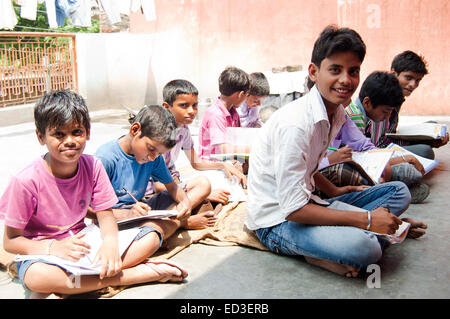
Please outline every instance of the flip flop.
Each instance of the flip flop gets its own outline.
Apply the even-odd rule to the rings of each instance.
[[[424,229],[427,229],[427,225],[425,223],[416,221],[409,218],[402,218],[402,222],[403,221],[410,223],[411,225],[407,235],[408,238],[414,238],[412,239],[418,238],[422,236],[426,233]]]
[[[165,264],[176,268],[180,270],[182,278],[184,279],[185,278],[188,276],[188,272],[183,267],[176,263],[171,261],[165,260],[149,260],[144,263],[148,265],[154,264],[156,265],[161,264]],[[160,274],[163,274],[158,269],[154,268],[153,269]]]

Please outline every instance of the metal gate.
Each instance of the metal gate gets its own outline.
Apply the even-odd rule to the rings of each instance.
[[[57,33],[13,32],[0,32],[0,107],[32,103],[36,101],[47,92],[54,90],[61,90],[66,89],[78,91],[77,80],[75,34]]]

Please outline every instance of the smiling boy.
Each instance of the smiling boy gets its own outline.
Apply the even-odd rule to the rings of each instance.
[[[321,160],[326,155],[328,146],[347,119],[342,104],[348,102],[358,86],[360,67],[365,55],[366,48],[361,38],[354,30],[329,26],[320,35],[314,45],[309,74],[315,85],[308,94],[282,107],[266,122],[252,148],[248,182],[248,194],[246,226],[255,232],[260,241],[271,251],[281,254],[305,256],[307,262],[348,277],[355,277],[362,268],[381,259],[383,242],[365,231],[393,234],[402,222],[398,217],[409,205],[410,195],[406,185],[401,182],[391,182],[371,187],[359,186],[336,187],[316,170]],[[329,196],[328,203],[338,200],[365,209],[364,213],[326,208],[327,203],[312,193],[316,187]]]

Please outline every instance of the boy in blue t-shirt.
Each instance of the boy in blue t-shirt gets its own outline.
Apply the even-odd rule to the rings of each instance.
[[[114,215],[118,220],[145,215],[150,209],[165,210],[176,209],[179,213],[175,219],[150,220],[142,224],[148,226],[159,235],[161,242],[170,236],[179,228],[193,229],[197,227],[191,217],[192,204],[188,197],[189,193],[185,191],[176,184],[172,178],[161,154],[168,152],[176,144],[177,130],[177,124],[172,114],[164,108],[158,105],[150,105],[141,109],[134,119],[128,134],[102,145],[94,154],[102,161],[119,201],[113,208]],[[154,180],[159,181],[165,186],[166,190],[147,199],[144,198],[146,188],[150,177]],[[151,251],[155,251],[160,247],[153,247]]]

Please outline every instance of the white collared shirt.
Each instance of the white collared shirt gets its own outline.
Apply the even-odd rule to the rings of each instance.
[[[270,118],[261,129],[260,133],[251,150],[248,180],[248,192],[246,226],[251,230],[273,226],[285,221],[287,216],[307,204],[312,196],[314,200],[321,201],[317,196],[312,195],[315,187],[313,177],[321,160],[327,153],[327,149],[331,141],[333,141],[345,121],[345,112],[341,104],[334,115],[331,127],[323,100],[315,85],[308,94],[284,106],[272,114]]]

